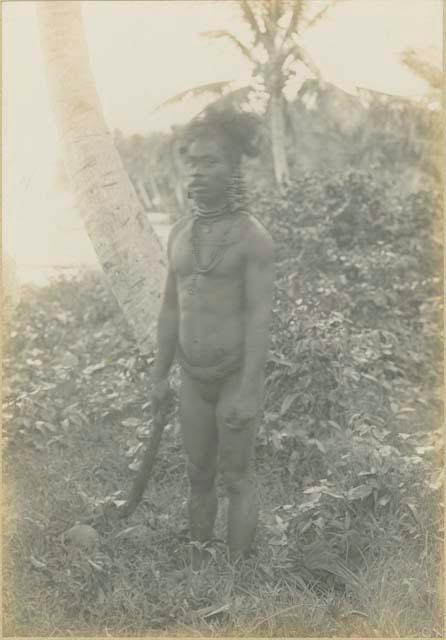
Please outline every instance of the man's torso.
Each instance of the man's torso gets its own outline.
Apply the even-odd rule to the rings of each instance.
[[[179,327],[179,341],[182,352],[191,364],[204,367],[216,364],[238,352],[242,353],[244,338],[244,307],[245,292],[244,285],[246,245],[250,238],[250,229],[258,222],[244,213],[207,225],[192,219],[185,219],[180,221],[170,247],[170,266],[176,277],[180,316]],[[197,274],[197,265],[204,270],[210,265],[215,265],[209,271]]]

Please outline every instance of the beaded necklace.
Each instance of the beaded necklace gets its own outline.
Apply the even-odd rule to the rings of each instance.
[[[212,210],[205,210],[194,203],[193,210],[194,217],[191,229],[191,236],[192,252],[194,263],[194,268],[191,280],[188,289],[190,295],[196,295],[198,288],[198,276],[203,276],[211,272],[221,261],[228,243],[228,237],[233,225],[235,214],[241,212],[244,202],[244,197],[243,183],[240,173],[236,172],[233,177],[232,187],[230,191],[228,203],[223,204],[222,206]],[[212,225],[219,220],[228,219],[228,223],[225,228],[219,242],[215,242],[208,264],[203,264],[201,259],[198,232],[198,224],[207,233],[212,232]]]
[[[229,233],[233,225],[233,214],[229,212],[227,213],[221,213],[213,215],[209,225],[207,223],[207,216],[211,214],[202,215],[206,220],[202,219],[200,215],[195,218],[192,224],[191,234],[191,238],[194,261],[194,272],[202,274],[208,273],[215,268],[222,258],[226,247]],[[208,264],[204,264],[200,255],[200,249],[199,226],[208,234],[212,231],[211,225],[215,224],[218,220],[222,220],[226,219],[227,223],[219,240],[213,243],[213,247]]]

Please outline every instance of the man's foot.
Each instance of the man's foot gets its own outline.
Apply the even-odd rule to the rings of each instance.
[[[217,564],[217,556],[224,552],[226,545],[223,539],[216,537],[208,541],[209,542],[202,543],[195,541],[190,541],[191,555],[191,567],[195,570],[199,571],[207,568],[212,564]]]
[[[206,543],[202,543],[193,541],[189,544],[191,544],[191,570],[194,572],[199,572],[209,567],[215,554],[215,550],[211,547],[207,546]],[[213,551],[212,553],[211,548]]]

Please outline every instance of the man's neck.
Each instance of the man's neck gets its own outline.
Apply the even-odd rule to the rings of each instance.
[[[207,203],[196,201],[195,204],[195,210],[197,215],[201,217],[214,218],[220,217],[225,215],[231,212],[231,208],[229,200],[223,200],[219,202]]]

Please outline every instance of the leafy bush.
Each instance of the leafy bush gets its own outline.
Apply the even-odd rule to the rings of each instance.
[[[277,270],[271,355],[267,367],[267,398],[262,442],[284,474],[293,477],[298,493],[284,514],[287,529],[302,542],[322,540],[345,560],[363,558],[368,550],[379,548],[376,540],[393,536],[420,536],[425,527],[436,527],[440,485],[439,471],[441,440],[439,432],[431,432],[441,421],[440,310],[441,306],[440,245],[434,234],[440,210],[440,196],[434,190],[403,197],[392,192],[391,186],[371,175],[350,171],[344,174],[304,175],[282,195],[252,192],[252,207],[276,240]]]
[[[305,393],[317,419],[338,419],[345,424],[360,407],[351,404],[361,400],[367,405],[369,395],[377,415],[388,414],[393,399],[411,383],[410,395],[438,388],[439,379],[440,317],[442,284],[440,273],[441,248],[434,236],[435,223],[441,208],[438,193],[423,192],[403,198],[391,194],[389,186],[365,174],[349,172],[344,175],[322,177],[309,174],[293,185],[283,197],[254,194],[255,212],[270,230],[276,242],[277,258],[276,294],[273,321],[273,355],[270,365],[270,395],[275,389],[286,390],[293,380],[299,383],[295,392]],[[305,415],[313,415],[306,405]],[[312,400],[308,397],[311,390],[315,393]],[[354,399],[356,387],[360,392]]]

